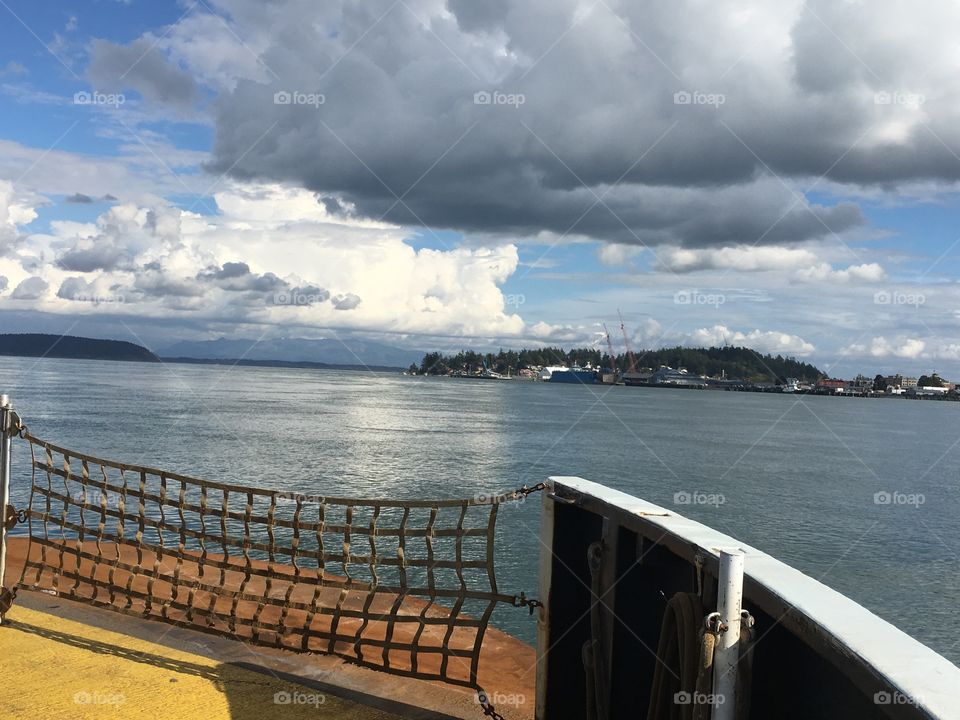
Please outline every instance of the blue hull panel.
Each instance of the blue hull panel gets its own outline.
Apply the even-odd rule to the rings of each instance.
[[[589,370],[570,370],[568,371],[554,371],[548,381],[549,382],[575,384],[595,384],[597,381],[597,372]]]

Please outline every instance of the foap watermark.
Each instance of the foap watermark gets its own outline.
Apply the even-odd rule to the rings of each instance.
[[[279,705],[302,705],[318,707],[326,702],[325,695],[320,693],[306,693],[298,691],[281,691],[274,694],[273,699],[274,704]]]
[[[521,93],[508,93],[498,90],[488,91],[482,90],[474,93],[473,99],[474,105],[488,105],[505,106],[517,108],[525,104],[526,100],[525,95]]]
[[[874,504],[888,506],[909,506],[917,508],[925,503],[925,495],[921,493],[906,493],[898,491],[879,491],[873,495]]]
[[[721,493],[710,493],[699,491],[687,492],[689,491],[679,491],[674,494],[674,503],[680,505],[698,505],[716,507],[717,508],[726,503],[726,497]]]
[[[511,307],[518,307],[526,303],[526,299],[524,294],[505,294],[504,297],[504,302],[506,306]]]
[[[290,502],[302,504],[313,502],[314,503],[321,503],[325,502],[325,496],[314,494],[307,494],[291,492],[277,492],[274,496],[278,502]]]
[[[894,290],[882,290],[874,293],[874,303],[878,305],[907,306],[918,308],[925,303],[926,299],[924,294],[918,293],[906,293]]]
[[[97,508],[102,508],[119,509],[122,503],[125,507],[128,501],[122,493],[105,491],[98,489],[92,489],[88,491],[79,490],[71,492],[68,497],[71,503],[80,506],[84,505],[93,506]],[[134,505],[138,500],[134,496],[130,496],[129,503]]]
[[[724,695],[720,694],[681,691],[674,694],[673,699],[675,705],[696,705],[719,706],[724,704],[725,700]]]
[[[522,693],[507,693],[496,691],[488,693],[481,690],[476,693],[476,701],[482,705],[491,705],[495,707],[519,707],[526,704],[526,695]]]
[[[282,90],[275,93],[273,97],[273,103],[276,105],[282,105],[305,106],[317,108],[326,103],[326,97],[322,93]]]
[[[885,90],[874,93],[874,103],[878,105],[894,105],[910,107],[919,107],[925,103],[926,98],[923,94],[898,91],[889,91]]]
[[[329,295],[324,293],[308,293],[293,291],[287,292],[278,292],[273,295],[273,305],[306,306],[310,306],[317,303],[322,303],[329,299]]]
[[[528,496],[524,493],[515,491],[507,492],[501,492],[489,490],[480,490],[475,493],[473,498],[476,504],[485,505],[501,505],[518,507],[526,501]]]
[[[109,693],[98,691],[79,691],[73,695],[73,700],[76,705],[107,705],[118,706],[123,704],[126,700],[125,695],[121,693]]]
[[[721,293],[709,293],[703,292],[697,289],[686,289],[675,292],[674,296],[674,303],[678,305],[707,306],[717,308],[726,303],[726,296]]]
[[[71,300],[77,302],[84,302],[96,305],[116,305],[124,303],[125,299],[123,295],[115,294],[102,294],[78,293],[71,296]]]
[[[919,705],[920,703],[916,698],[897,691],[892,692],[886,691],[879,691],[874,694],[873,700],[875,705]]]
[[[717,108],[725,104],[726,100],[725,95],[718,93],[709,93],[698,91],[691,91],[681,90],[674,93],[673,98],[674,105],[687,105],[710,106]]]
[[[91,92],[85,91],[79,91],[74,94],[73,101],[75,105],[105,106],[108,107],[118,107],[127,101],[123,93],[104,93],[96,91]]]

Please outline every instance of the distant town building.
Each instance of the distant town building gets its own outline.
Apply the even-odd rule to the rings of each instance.
[[[848,387],[848,382],[840,379],[822,379],[817,381],[814,391],[818,393],[831,394],[843,393]]]
[[[900,387],[905,390],[912,388],[917,388],[918,378],[903,377],[901,380]]]

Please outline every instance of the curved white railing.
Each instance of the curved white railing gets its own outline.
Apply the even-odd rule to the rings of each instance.
[[[545,507],[543,539],[547,544],[553,533],[553,503],[572,504],[610,520],[692,561],[697,556],[715,564],[720,549],[738,548],[745,553],[744,602],[764,611],[808,644],[831,657],[830,662],[847,676],[874,679],[880,687],[887,687],[873,699],[879,705],[910,705],[909,714],[945,720],[960,717],[960,669],[942,656],[856,602],[764,552],[673,511],[579,477],[551,477]],[[546,597],[551,583],[549,568],[541,569],[541,593]]]

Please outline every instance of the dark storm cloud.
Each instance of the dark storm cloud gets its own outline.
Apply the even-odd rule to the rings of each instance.
[[[319,196],[318,200],[324,207],[328,214],[335,216],[337,216],[345,214],[345,209],[341,203],[336,197],[330,196]]]
[[[214,273],[214,277],[218,279],[230,279],[244,276],[250,273],[249,265],[243,262],[226,262]]]
[[[247,264],[243,262],[225,262],[222,266],[210,268],[197,274],[197,279],[213,282],[223,290],[259,293],[278,291],[288,287],[287,283],[271,272],[260,275],[252,272]]]
[[[192,76],[167,60],[154,41],[143,38],[128,45],[120,45],[104,40],[94,40],[91,46],[91,61],[88,71],[90,81],[96,90],[118,92],[130,89],[136,90],[148,101],[162,103],[182,108],[189,108],[198,98],[198,87]]]
[[[57,266],[64,270],[75,272],[92,272],[96,270],[114,270],[125,266],[129,254],[122,248],[107,242],[97,242],[88,247],[76,246],[64,252],[56,261]]]
[[[475,0],[448,0],[449,9],[455,14],[458,27],[465,32],[486,31],[493,31],[502,25],[510,8],[510,0],[488,0],[482,3]]]
[[[427,0],[334,0],[321,4],[297,0],[217,0],[215,6],[260,55],[262,78],[240,78],[219,92],[212,171],[243,179],[292,181],[314,190],[329,212],[339,212],[342,201],[361,215],[404,223],[515,237],[543,232],[580,234],[623,243],[707,246],[735,243],[792,243],[848,231],[865,223],[855,204],[815,206],[801,194],[816,183],[832,181],[885,190],[909,181],[960,181],[958,90],[942,60],[955,43],[949,30],[960,19],[956,6],[933,1],[920,21],[902,0],[855,3],[750,0],[705,4],[691,0],[583,4],[574,0],[448,0],[446,13]],[[196,93],[178,67],[152,52],[138,66],[139,82],[183,103]],[[103,43],[93,52],[96,75],[110,75],[143,49],[140,42],[124,47]],[[922,110],[882,99],[884,93],[926,93]],[[296,102],[296,93],[324,100]]]

